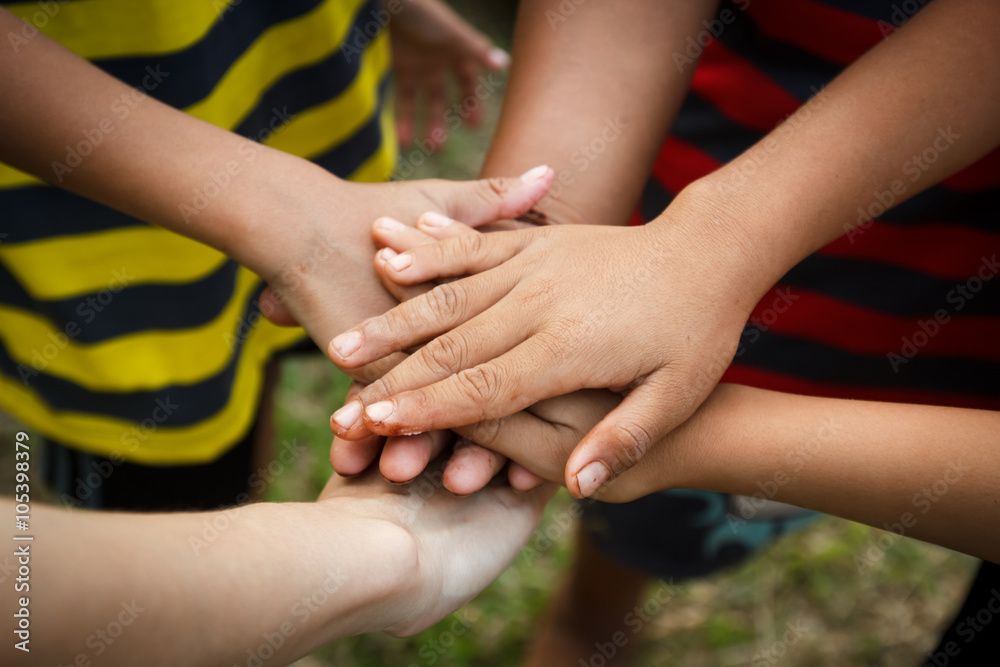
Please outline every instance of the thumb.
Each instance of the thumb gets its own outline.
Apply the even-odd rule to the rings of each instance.
[[[503,219],[515,218],[527,212],[546,195],[554,180],[554,171],[547,166],[543,165],[534,168],[517,177],[493,178],[464,182],[449,182],[444,190],[442,202],[445,214],[469,225],[475,226]]]
[[[272,287],[268,286],[263,291],[258,300],[260,310],[267,320],[276,325],[287,327],[298,326],[298,323],[292,314],[281,299],[280,293]]]
[[[609,413],[584,437],[567,460],[566,469],[566,486],[574,496],[580,498],[592,496],[604,485],[637,464],[647,452],[690,415],[690,407],[669,400],[675,395],[666,381],[654,374],[627,395],[621,404]]]

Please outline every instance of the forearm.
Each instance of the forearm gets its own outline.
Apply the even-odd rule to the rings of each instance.
[[[930,4],[900,30],[866,54],[757,145],[716,172],[694,184],[683,197],[696,203],[720,224],[700,230],[741,240],[755,260],[746,264],[745,282],[753,283],[758,296],[800,260],[866,220],[876,196],[888,194],[894,205],[906,200],[977,160],[1000,144],[1000,72],[994,65],[1000,55],[1000,45],[995,38],[1000,26],[1000,7],[989,0],[944,0]],[[661,220],[675,220],[668,208]]]
[[[557,0],[536,0],[521,3],[514,39],[512,68],[499,124],[482,172],[485,177],[517,174],[536,164],[547,164],[555,170],[557,180],[550,194],[536,207],[557,223],[624,224],[635,205],[665,135],[685,95],[693,64],[680,73],[673,63],[673,54],[684,50],[685,40],[703,28],[701,22],[710,17],[716,2],[675,2],[585,3],[572,5],[572,13],[567,13],[568,4]]]
[[[269,210],[290,211],[296,195],[286,185],[303,183],[302,172],[324,174],[329,185],[337,180],[308,162],[238,136],[161,103],[115,79],[40,33],[16,50],[4,49],[0,55],[0,114],[5,130],[0,135],[0,159],[47,181],[142,219],[211,245],[256,270],[263,265],[257,248],[267,247],[267,238],[287,243],[297,227],[266,224]],[[0,34],[20,30],[21,20],[0,8]],[[255,205],[261,201],[272,202],[266,207]],[[264,243],[247,243],[248,237]]]
[[[721,385],[685,428],[691,438],[681,435],[672,454],[669,441],[655,453],[660,459],[658,473],[665,478],[676,475],[668,486],[714,490],[789,503],[905,534],[993,561],[1000,561],[1000,484],[1000,413],[978,410],[819,398],[786,394],[735,385]]]
[[[334,638],[382,629],[391,599],[407,586],[415,567],[404,531],[384,521],[351,519],[342,502],[329,501],[307,504],[260,504],[229,511],[197,514],[154,515],[69,512],[42,506],[32,511],[33,528],[30,591],[16,594],[30,596],[32,630],[31,653],[23,654],[7,643],[2,651],[26,664],[71,664],[80,653],[92,661],[98,654],[103,665],[134,665],[140,655],[144,664],[212,665],[242,663],[256,651],[269,664],[286,664]],[[13,505],[4,501],[5,514],[12,515]]]

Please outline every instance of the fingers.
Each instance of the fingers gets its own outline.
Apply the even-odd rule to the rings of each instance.
[[[472,443],[464,439],[459,439],[455,444],[453,453],[444,471],[443,483],[446,488],[453,493],[461,496],[470,495],[486,486],[503,468],[507,459],[501,455]]]
[[[393,437],[387,440],[379,462],[380,472],[386,480],[395,483],[406,483],[420,475],[431,461],[438,457],[454,439],[454,434],[448,431],[435,431],[411,436]]]
[[[331,418],[331,428],[342,438],[353,440],[368,436],[371,432],[361,416],[364,404],[376,403],[400,392],[424,386],[451,375],[462,368],[451,370],[443,364],[451,349],[464,348],[466,344],[452,341],[465,340],[466,328],[460,328],[431,341],[428,346],[431,352],[419,355],[413,363],[404,363],[375,382],[375,388],[366,395],[359,394],[358,398],[337,411]],[[454,363],[461,364],[463,359],[470,359],[477,363],[505,353],[506,337],[498,335],[490,337],[480,336],[472,339],[480,341],[474,352],[476,356],[460,355]],[[397,429],[392,435],[409,434],[421,432],[431,429]],[[478,324],[474,324],[471,330],[476,332]],[[518,341],[524,338],[515,336],[513,340]],[[418,353],[424,353],[424,347]]]
[[[413,142],[415,134],[415,116],[417,87],[416,78],[413,72],[405,71],[401,68],[396,68],[395,78],[396,82],[396,97],[397,115],[396,122],[399,141],[402,146],[408,146]]]
[[[510,64],[510,56],[501,48],[494,46],[491,40],[462,19],[455,22],[455,36],[462,49],[466,51],[470,57],[466,62],[472,62],[477,69],[479,65],[495,71],[506,69]]]
[[[372,237],[378,247],[390,247],[398,253],[407,251],[422,245],[432,243],[434,239],[425,232],[390,217],[379,217],[372,225]]]
[[[400,254],[388,267],[388,276],[401,285],[410,285],[440,278],[458,277],[481,273],[504,263],[518,254],[545,230],[536,228],[509,232],[502,232],[487,234],[464,234],[435,243],[419,245]],[[455,225],[445,225],[442,229],[447,229]]]
[[[356,442],[367,438],[372,435],[367,429],[360,417],[362,408],[360,401],[356,398],[358,393],[355,389],[356,385],[352,385],[352,390],[348,392],[344,405],[331,415],[330,424],[331,430],[342,439]],[[406,358],[406,353],[394,353],[377,361],[347,372],[357,384],[368,385],[378,380]],[[338,445],[335,440],[334,446]]]
[[[393,353],[408,349],[465,323],[502,299],[513,286],[516,277],[509,272],[492,273],[476,275],[457,282],[439,285],[425,294],[404,303],[381,315],[368,319],[360,325],[335,337],[328,346],[328,356],[335,364],[344,369],[357,368]],[[393,259],[407,256],[403,254]]]
[[[396,352],[366,364],[350,369],[344,369],[342,370],[354,380],[366,385],[370,384],[382,377],[406,358],[407,355],[401,352]]]
[[[417,229],[426,235],[430,239],[441,240],[480,233],[471,227],[462,223],[435,212],[428,212],[419,217],[416,224]],[[398,252],[403,252],[398,248],[393,248]]]
[[[414,228],[392,218],[383,217],[376,220],[372,229],[373,240],[379,248],[389,248],[398,253],[402,253],[422,245],[431,244],[438,240],[477,233],[473,228],[434,212],[429,212],[422,215],[418,220]]]
[[[521,492],[529,492],[546,482],[543,478],[531,472],[526,468],[515,462],[511,462],[508,469],[508,481],[512,488]]]
[[[419,296],[431,290],[436,283],[430,282],[409,286],[400,285],[391,280],[388,276],[387,262],[399,254],[391,248],[385,247],[376,253],[374,263],[376,273],[383,287],[398,301],[402,303]]]
[[[406,301],[430,290],[434,285],[430,282],[412,286],[403,286],[388,278],[386,263],[399,253],[435,241],[479,232],[463,224],[436,213],[430,212],[425,214],[417,221],[417,228],[410,227],[389,218],[379,218],[373,227],[373,237],[376,245],[383,248],[375,256],[375,270],[383,286],[400,302]]]
[[[574,496],[581,498],[594,495],[602,486],[639,462],[647,451],[687,418],[693,410],[691,401],[677,399],[680,394],[670,388],[664,371],[650,377],[627,395],[620,405],[609,413],[585,436],[567,460],[566,469],[566,486]]]
[[[367,469],[375,459],[382,447],[384,437],[376,435],[371,435],[352,442],[335,436],[331,448],[330,461],[333,468],[339,475],[347,477],[359,474]]]
[[[389,399],[371,403],[371,397],[381,394],[385,385],[391,386],[408,371],[403,366],[418,367],[428,349],[439,355],[447,356],[449,349],[442,353],[436,343],[446,337],[432,341],[368,391],[361,394],[365,407],[361,418],[369,431],[386,435],[406,434],[442,428],[454,428],[485,420],[503,417],[519,411],[543,399],[575,390],[560,364],[546,364],[552,351],[540,336],[533,336],[513,350],[484,363],[462,370],[458,365],[471,357],[460,352],[454,357],[459,361],[430,362],[437,363],[447,377],[439,382],[393,395]],[[543,379],[533,370],[539,367],[554,366]]]
[[[445,128],[445,111],[447,104],[447,88],[442,71],[429,72],[426,79],[427,111],[427,124],[424,131],[425,140],[430,144],[430,150],[434,151],[442,145],[448,137]]]
[[[439,201],[444,212],[451,217],[474,226],[502,219],[514,218],[525,213],[544,197],[553,183],[554,173],[551,168],[543,165],[529,170],[517,178],[494,178],[463,182],[444,182],[440,186],[444,191]]]
[[[456,75],[461,96],[460,107],[460,114],[468,125],[475,127],[481,123],[483,103],[476,94],[476,89],[479,84],[480,67],[475,61],[463,60],[456,67]],[[497,50],[501,55],[509,57],[503,50]],[[490,69],[502,69],[490,66]]]
[[[374,460],[381,448],[383,439],[380,435],[370,435],[359,440],[349,441],[335,437],[332,444],[330,454],[330,461],[333,468],[340,476],[351,476],[359,474],[368,468]],[[360,384],[355,382],[351,384],[345,398],[345,405],[357,405],[356,399],[362,388]]]

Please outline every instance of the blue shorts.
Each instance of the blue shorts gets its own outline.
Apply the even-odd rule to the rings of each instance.
[[[629,503],[615,504],[583,500],[582,524],[587,535],[604,554],[631,570],[654,577],[681,579],[708,575],[738,564],[775,541],[780,536],[811,524],[826,515],[793,506],[766,500],[699,490],[671,490],[656,493]]]

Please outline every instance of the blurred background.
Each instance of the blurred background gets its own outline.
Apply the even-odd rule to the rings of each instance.
[[[635,666],[842,665],[922,666],[940,633],[958,607],[976,563],[975,559],[906,538],[895,540],[885,552],[876,551],[881,531],[831,517],[787,538],[738,569],[707,580],[673,582],[678,591],[645,628],[635,662]],[[296,663],[299,667],[517,665],[526,650],[547,603],[572,558],[573,532],[554,523],[552,517],[564,514],[571,500],[563,490],[550,505],[528,556],[524,554],[493,585],[459,612],[460,624],[450,618],[408,640],[374,634],[335,642]],[[317,355],[297,355],[283,361],[276,407],[276,452],[286,444],[307,444],[302,456],[276,473],[262,470],[258,473],[267,483],[266,498],[273,501],[314,500],[329,476],[330,413],[342,404],[348,382],[328,361]],[[439,177],[461,179],[476,177],[502,102],[502,87],[484,100],[485,121],[480,128],[459,127],[433,155],[414,147],[401,147],[401,171],[409,178]],[[451,4],[499,45],[509,47],[515,0],[488,3],[454,0]],[[0,493],[11,495],[13,487],[13,446],[0,448]],[[9,444],[20,426],[0,412],[0,439]],[[589,654],[571,660],[582,667],[601,667]],[[791,626],[799,638],[787,646],[781,640]],[[461,635],[452,628],[469,626]]]

